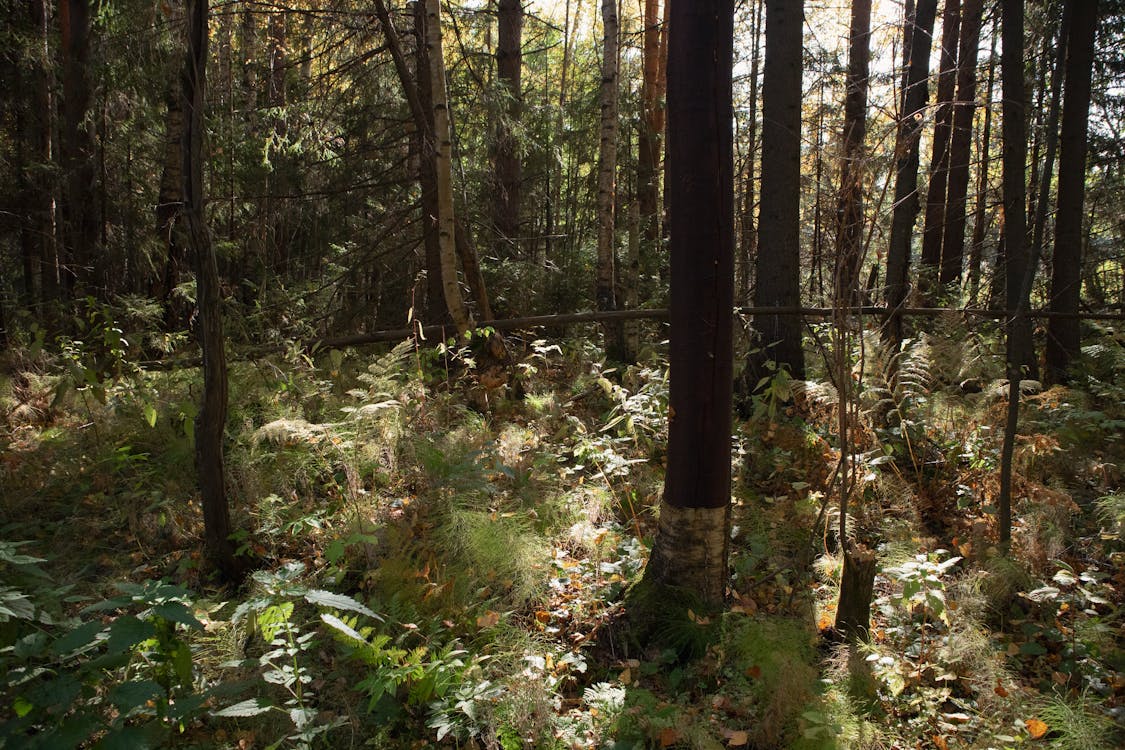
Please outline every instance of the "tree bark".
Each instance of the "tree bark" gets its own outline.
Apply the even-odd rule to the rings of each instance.
[[[176,230],[175,223],[183,208],[183,151],[182,147],[184,118],[182,84],[177,86],[178,81],[170,84],[166,93],[165,142],[163,165],[155,213],[157,235],[165,247],[164,269],[153,291],[153,296],[163,307],[165,324],[168,330],[174,330],[181,322],[175,312],[173,292],[188,261],[185,248],[182,244],[183,234]]]
[[[98,234],[96,196],[96,176],[93,141],[87,118],[91,97],[89,66],[90,0],[60,0],[58,8],[63,84],[62,122],[60,136],[60,159],[65,176],[62,205],[64,239],[62,264],[63,285],[69,296],[101,291],[96,282],[98,276],[94,265],[98,263],[96,247]]]
[[[663,142],[663,93],[660,75],[661,62],[666,52],[662,40],[658,0],[644,0],[644,20],[642,60],[641,116],[638,131],[637,195],[641,237],[640,251],[646,259],[651,259],[660,253],[661,237],[660,166]]]
[[[758,80],[761,60],[762,12],[764,0],[756,0],[753,9],[751,34],[750,93],[748,101],[745,170],[742,187],[742,209],[739,216],[738,280],[736,297],[739,304],[748,304],[751,300],[751,277],[754,260],[757,253],[757,235],[754,217],[756,205],[756,166],[758,158]]]
[[[762,171],[758,231],[758,253],[755,266],[755,306],[798,306],[800,301],[800,160],[803,33],[804,14],[803,3],[789,0],[766,0],[765,55],[763,77]],[[774,315],[755,317],[754,327],[759,337],[757,345],[750,353],[742,381],[742,394],[748,396],[763,376],[773,373],[766,363],[772,361],[785,368],[795,380],[805,378],[805,365],[802,347],[802,325],[799,319]]]
[[[978,302],[983,256],[984,236],[987,222],[986,215],[989,177],[989,168],[991,161],[991,138],[993,105],[992,101],[995,81],[996,45],[995,21],[988,65],[988,72],[984,105],[984,120],[982,126],[979,164],[977,172],[977,189],[973,229],[970,245],[970,255],[968,267],[969,305],[974,307]]]
[[[893,352],[897,352],[904,337],[902,317],[897,311],[906,304],[909,287],[908,282],[913,231],[920,206],[918,194],[918,176],[920,157],[920,140],[924,111],[928,98],[929,58],[936,12],[937,0],[918,0],[912,15],[905,19],[904,31],[906,63],[895,149],[895,194],[891,230],[887,254],[886,287],[886,305],[893,311],[884,324],[884,337]]]
[[[228,385],[217,261],[204,217],[203,146],[206,93],[206,65],[208,57],[208,0],[187,0],[187,47],[182,79],[182,109],[184,113],[182,148],[183,232],[194,259],[197,285],[198,331],[203,356],[203,397],[195,428],[195,459],[199,475],[207,552],[223,580],[229,582],[237,580],[241,573],[231,538],[232,527],[226,489],[223,445],[228,402]]]
[[[927,193],[919,274],[921,289],[929,301],[933,294],[940,264],[946,205],[949,163],[949,151],[955,90],[960,19],[960,0],[946,0],[943,12],[941,60],[936,95],[937,109],[935,120],[929,183]]]
[[[948,193],[946,204],[945,225],[943,230],[939,282],[943,287],[956,284],[959,289],[962,274],[966,220],[966,209],[976,92],[977,62],[983,6],[982,0],[963,0],[956,80],[956,89],[949,154]]]
[[[440,12],[440,0],[425,0],[427,48],[431,74],[429,84],[431,93],[435,143],[434,160],[437,179],[437,231],[441,256],[441,274],[447,310],[459,334],[463,334],[475,328],[475,322],[463,298],[457,274],[456,226],[452,177],[452,145],[442,43]]]
[[[1081,284],[1083,206],[1085,190],[1088,124],[1095,35],[1098,13],[1097,0],[1067,0],[1072,13],[1068,34],[1064,108],[1063,108],[1056,224],[1049,309],[1054,312],[1077,313],[1079,308]],[[1052,382],[1066,382],[1070,362],[1081,350],[1081,320],[1054,318],[1049,321],[1046,352],[1048,376]]]
[[[494,177],[496,189],[493,208],[495,240],[494,247],[498,258],[521,257],[520,221],[522,169],[517,132],[523,109],[523,98],[521,86],[523,13],[522,0],[498,0],[498,31],[496,55],[497,89],[501,99],[495,132]]]
[[[849,59],[845,87],[844,115],[841,172],[837,202],[835,296],[837,305],[849,306],[859,304],[858,281],[862,257],[863,235],[863,177],[865,156],[864,145],[866,130],[870,40],[871,0],[853,0],[851,13]]]
[[[701,0],[672,3],[668,77],[668,163],[667,182],[671,259],[670,417],[668,458],[659,530],[645,576],[659,583],[691,590],[707,604],[720,605],[725,595],[731,479],[730,448],[733,360],[734,241],[732,104],[733,0]]]
[[[600,137],[598,163],[597,215],[598,219],[596,281],[596,308],[605,311],[616,309],[615,288],[617,276],[615,265],[615,222],[618,102],[618,24],[616,0],[602,0],[603,35],[603,53],[600,94]],[[614,323],[605,323],[603,327],[604,346],[608,359],[619,359],[622,354],[622,329]]]

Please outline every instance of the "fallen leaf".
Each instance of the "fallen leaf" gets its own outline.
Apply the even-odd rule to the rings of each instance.
[[[734,747],[743,746],[748,744],[749,737],[748,736],[748,732],[744,730],[731,731],[728,737],[728,745]]]
[[[1041,738],[1047,733],[1049,728],[1046,723],[1036,718],[1033,718],[1025,721],[1026,726],[1032,739],[1037,739]]]
[[[619,678],[620,682],[625,685],[629,685],[631,682],[631,670],[627,668],[621,672]]]
[[[745,675],[753,679],[759,679],[761,675],[761,667],[757,665],[752,665],[745,670]]]
[[[673,727],[666,727],[661,730],[659,739],[660,743],[660,747],[664,748],[674,744],[680,739],[680,731]]]
[[[476,621],[478,627],[483,629],[493,627],[498,624],[500,617],[499,613],[490,610],[478,617]]]
[[[947,742],[943,736],[939,735],[933,735],[932,738],[934,745],[940,750],[948,750],[948,746]]]

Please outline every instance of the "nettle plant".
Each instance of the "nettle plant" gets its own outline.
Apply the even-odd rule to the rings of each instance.
[[[68,586],[57,586],[39,565],[46,560],[17,552],[20,543],[0,542],[0,699],[11,710],[0,728],[0,746],[7,748],[72,748],[96,740],[99,747],[134,747],[158,745],[186,729],[190,721],[202,714],[209,695],[195,689],[188,631],[204,629],[193,610],[191,596],[185,589],[162,582],[118,583],[119,596],[90,605],[74,617],[64,615],[64,604],[73,603]]]

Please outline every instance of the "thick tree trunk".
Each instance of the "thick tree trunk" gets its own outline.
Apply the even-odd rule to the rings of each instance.
[[[449,314],[459,334],[463,334],[475,328],[475,322],[463,299],[457,273],[456,226],[452,177],[452,145],[442,46],[440,11],[440,0],[426,0],[426,31],[428,56],[431,74],[429,82],[431,93],[435,143],[434,158],[437,181],[437,231],[441,256],[441,271],[444,297]]]
[[[522,0],[498,0],[498,31],[496,55],[497,88],[502,100],[498,109],[494,158],[495,195],[493,209],[495,240],[494,247],[498,258],[521,257],[520,221],[522,169],[517,132],[523,109],[523,98],[521,86],[523,13]]]
[[[927,193],[919,273],[920,286],[928,301],[932,299],[941,258],[942,240],[945,219],[949,163],[949,150],[953,116],[953,101],[955,93],[960,16],[960,0],[946,0],[943,14],[941,60],[936,95],[937,109],[935,120],[929,182]]]
[[[1067,0],[1072,9],[1066,65],[1065,100],[1063,111],[1056,225],[1050,296],[1050,310],[1054,312],[1078,313],[1081,288],[1082,229],[1086,171],[1087,135],[1095,34],[1098,12],[1096,0]],[[1054,318],[1049,321],[1046,352],[1048,375],[1052,382],[1065,382],[1070,362],[1081,350],[1081,322],[1077,319]]]
[[[843,566],[839,599],[835,622],[835,627],[850,643],[857,640],[868,641],[870,626],[870,613],[875,575],[877,571],[877,561],[874,552],[861,545],[854,545],[842,542]]]
[[[60,136],[60,159],[65,175],[62,206],[62,216],[64,229],[63,284],[70,296],[102,292],[95,266],[100,266],[96,248],[98,233],[96,200],[97,196],[93,138],[89,129],[88,113],[91,99],[89,45],[91,0],[60,0],[58,10],[62,64],[63,88],[62,122]]]
[[[692,3],[673,2],[669,46],[667,183],[672,267],[669,436],[668,459],[659,529],[646,577],[661,584],[689,589],[708,604],[721,604],[725,594],[731,479],[730,450],[733,361],[734,228],[732,118],[733,0],[698,0]]]
[[[918,194],[918,178],[923,111],[928,99],[928,77],[933,28],[936,17],[937,0],[918,0],[913,13],[904,20],[904,38],[910,41],[904,45],[906,67],[895,147],[895,194],[890,237],[887,253],[886,288],[886,305],[893,311],[884,324],[884,338],[896,353],[904,337],[902,317],[897,311],[906,304],[909,287],[908,282],[913,231],[920,206]]]
[[[969,179],[972,135],[976,93],[977,63],[983,5],[982,0],[963,0],[957,71],[956,101],[953,114],[949,158],[948,193],[942,243],[939,283],[943,286],[956,284],[959,289],[962,274],[966,218],[966,203]]]
[[[208,57],[208,0],[187,0],[187,48],[182,80],[182,109],[184,113],[182,148],[183,232],[194,259],[197,283],[198,331],[203,357],[203,397],[195,428],[196,467],[199,473],[207,552],[224,581],[234,581],[240,576],[240,569],[231,537],[232,527],[226,490],[223,446],[228,402],[228,386],[217,262],[204,217],[203,162],[204,113],[206,98],[206,65]]]
[[[596,293],[596,309],[604,311],[616,309],[615,289],[617,276],[615,265],[615,223],[618,99],[618,24],[616,0],[602,0],[603,35],[603,52],[600,97],[600,138],[598,162],[597,199],[598,234],[597,239]],[[618,360],[622,354],[622,329],[615,322],[603,324],[604,345],[607,357]]]
[[[804,21],[803,3],[790,0],[766,0],[765,52],[763,82],[762,168],[758,231],[758,253],[755,266],[755,306],[797,306],[800,302],[800,167],[803,29]],[[742,388],[744,395],[749,395],[761,378],[774,372],[766,365],[770,360],[787,369],[794,379],[803,379],[805,375],[801,320],[796,316],[755,316],[754,326],[760,339],[748,357]]]
[[[835,296],[837,305],[849,306],[859,304],[858,281],[862,259],[863,237],[863,179],[865,164],[864,144],[866,131],[870,38],[871,0],[853,0],[849,33],[850,41],[848,69],[845,85],[845,92],[841,175],[837,200]]]

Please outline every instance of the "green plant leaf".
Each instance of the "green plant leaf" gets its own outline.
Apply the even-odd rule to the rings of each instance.
[[[91,621],[82,624],[72,630],[54,643],[51,647],[52,652],[59,655],[66,655],[76,651],[81,650],[96,642],[103,629],[102,623],[95,621]]]
[[[310,603],[343,611],[352,611],[369,616],[381,622],[383,618],[361,603],[348,596],[323,590],[313,589],[305,593],[305,599]]]
[[[166,695],[164,688],[152,680],[144,680],[140,681],[131,681],[120,683],[109,692],[108,699],[121,713],[126,714],[137,708],[144,706],[150,700],[164,699]]]
[[[337,631],[358,642],[366,643],[366,639],[358,632],[334,615],[327,613],[322,613],[320,616],[322,621]]]
[[[252,698],[237,703],[220,710],[212,712],[212,716],[219,717],[229,717],[236,718],[251,717],[259,715],[271,710],[272,706],[257,698]]]
[[[138,644],[155,636],[156,632],[155,626],[150,622],[142,620],[132,615],[125,615],[116,619],[110,626],[108,630],[109,636],[107,648],[109,654],[119,654],[132,648]]]

